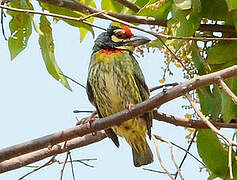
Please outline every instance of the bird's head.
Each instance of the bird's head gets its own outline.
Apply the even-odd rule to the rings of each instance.
[[[136,36],[132,33],[130,28],[127,26],[120,26],[122,27],[115,26],[111,24],[107,30],[107,31],[100,34],[95,41],[95,46],[94,44],[93,51],[95,52],[102,49],[118,49],[126,47],[135,47],[149,42],[150,40],[149,38],[142,36]]]

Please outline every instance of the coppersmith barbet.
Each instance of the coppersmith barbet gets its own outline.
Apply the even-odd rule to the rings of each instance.
[[[140,36],[134,36],[129,27],[127,26],[118,27],[111,24],[106,32],[101,33],[97,38],[94,45],[89,66],[89,71],[87,83],[87,91],[88,97],[92,104],[96,107],[99,117],[105,117],[118,112],[124,110],[128,104],[137,104],[149,98],[149,90],[147,86],[142,72],[129,47],[133,47],[144,44],[150,41],[148,38]],[[105,130],[107,136],[111,138],[116,145],[119,146],[117,135],[124,137],[132,149],[134,166],[138,167],[153,162],[153,156],[146,140],[146,133],[151,137],[152,114],[149,112],[141,116],[129,120],[117,126]]]

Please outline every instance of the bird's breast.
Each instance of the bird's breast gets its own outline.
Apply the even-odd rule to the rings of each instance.
[[[105,53],[98,52],[92,56],[92,61],[90,65],[89,81],[92,87],[95,98],[96,103],[100,112],[103,117],[107,116],[125,109],[126,105],[131,103],[136,104],[141,101],[140,94],[133,75],[134,74],[133,69],[134,69],[131,57],[127,51],[124,51],[119,53],[113,53],[109,55]]]

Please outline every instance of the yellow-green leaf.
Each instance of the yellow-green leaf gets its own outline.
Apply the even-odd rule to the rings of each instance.
[[[21,52],[27,47],[28,40],[32,32],[32,15],[18,12],[8,11],[7,12],[12,18],[9,24],[9,29],[10,27],[11,34],[8,41],[8,46],[10,51],[11,59],[12,60]],[[9,3],[9,6],[16,8],[25,9],[33,9],[33,7],[29,1],[30,0],[22,0],[18,1],[13,1]]]
[[[50,24],[50,23],[45,16],[41,16],[40,19],[40,30],[42,31],[43,35],[40,35],[39,38],[39,43],[41,50],[42,56],[44,60],[46,67],[48,71],[54,78],[62,83],[67,89],[71,90],[71,88],[68,83],[66,78],[61,74],[63,74],[61,70],[57,65],[54,53],[54,44],[52,34],[52,30]]]
[[[108,11],[117,13],[121,12],[121,11],[123,8],[123,6],[119,3],[113,0],[102,0],[101,2],[101,6],[103,10],[107,10]]]
[[[182,10],[186,10],[191,9],[191,0],[174,0],[174,2],[177,8],[181,9]]]
[[[48,11],[52,13],[68,16],[78,18],[84,17],[87,16],[83,14],[83,13],[75,11],[73,11],[69,9],[61,7],[57,7],[50,4],[44,3],[40,3],[41,7]],[[84,34],[81,34],[81,39],[85,39],[84,38],[88,31],[91,32],[91,33],[94,38],[94,32],[92,27],[83,23],[78,22],[70,20],[60,19],[62,20],[68,24],[75,27],[77,27],[81,30],[82,29],[84,30],[82,30]],[[91,17],[85,20],[89,22],[92,23],[94,19],[95,18]],[[94,0],[93,2],[92,0],[84,3],[91,3],[88,5],[95,6]],[[57,21],[59,20],[57,17]]]
[[[237,1],[235,0],[226,0],[226,1],[229,11],[236,10],[237,10]]]
[[[200,26],[201,16],[201,4],[199,0],[192,0],[192,8],[189,10],[182,10],[178,9],[174,4],[172,7],[172,17],[168,22],[168,26],[171,30],[171,35],[176,36],[192,36],[199,27]]]
[[[161,19],[166,19],[169,12],[170,12],[172,3],[172,0],[159,1],[155,0],[150,0],[145,6],[141,8],[139,12],[136,14],[142,16],[146,16],[153,17]]]

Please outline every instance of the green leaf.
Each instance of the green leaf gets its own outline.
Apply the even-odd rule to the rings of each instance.
[[[203,161],[207,166],[210,171],[218,177],[226,177],[228,170],[228,154],[227,150],[225,150],[220,142],[217,137],[215,133],[210,130],[199,130],[197,137],[197,144],[198,152]]]
[[[146,44],[146,47],[149,48],[156,48],[161,49],[163,47],[163,43],[158,39],[154,40],[153,40]]]
[[[33,18],[32,23],[33,21],[33,26],[35,30],[39,35],[43,35],[43,32],[42,32],[37,24]]]
[[[79,12],[70,10],[70,9],[59,7],[54,6],[50,4],[44,3],[40,3],[41,7],[48,11],[52,13],[68,16],[78,18],[83,17],[87,16]],[[78,22],[69,20],[61,19],[62,20],[68,24],[72,26],[77,27],[81,30],[79,31],[84,33],[82,34],[80,39],[83,40],[88,31],[91,32],[94,38],[94,32],[92,27],[83,23]],[[84,1],[80,2],[85,4],[88,3],[89,3],[90,6],[94,7],[95,5],[94,1],[90,1],[88,2],[84,0]],[[91,23],[92,23],[94,19],[95,18],[91,17],[86,20]],[[58,17],[57,20],[59,20]]]
[[[205,62],[200,55],[200,54],[197,48],[194,44],[192,44],[191,51],[192,61],[193,61],[196,68],[197,68],[198,72],[199,75],[203,75],[206,74],[207,70],[206,71],[206,66],[207,66]]]
[[[237,59],[237,50],[236,52],[237,42],[235,41],[225,42],[221,41],[223,42],[220,42],[211,47],[208,51],[208,55],[207,60],[208,63],[214,65],[220,64],[224,64],[232,61],[236,59]]]
[[[228,156],[228,151],[226,145],[222,144],[218,139],[215,133],[208,129],[209,130],[199,130],[197,137],[197,144],[198,152],[203,161],[211,172],[211,176],[207,179],[213,179],[217,177],[222,178],[220,179],[230,180],[229,174],[228,161],[229,161]],[[235,158],[236,152],[232,150],[232,160],[231,158],[233,173],[234,180],[237,180],[237,162]]]
[[[209,113],[214,120],[218,118],[218,117],[221,112],[222,99],[221,94],[219,88],[215,85],[214,85],[212,90],[211,91],[210,86],[206,86],[201,88],[198,88],[197,91],[200,103],[202,113],[205,115],[209,115]]]
[[[223,114],[223,118],[224,122],[229,122],[233,119],[236,119],[237,121],[237,106],[233,101],[231,98],[226,92],[222,91],[221,96],[222,94],[222,108],[221,113]],[[225,80],[226,85],[229,87],[234,94],[237,94],[237,77],[233,77],[235,78],[232,78]]]
[[[161,19],[166,19],[171,9],[172,4],[172,0],[160,1],[154,0],[150,0],[144,7],[140,9],[140,11],[136,15],[143,16],[153,17]]]
[[[229,11],[236,10],[237,8],[237,1],[235,0],[226,0],[226,3],[228,7]]]
[[[63,74],[61,70],[58,66],[54,55],[54,44],[52,34],[52,30],[50,26],[50,23],[45,16],[41,16],[40,19],[40,30],[42,31],[43,35],[40,35],[39,38],[39,43],[41,50],[42,56],[44,60],[46,67],[48,71],[54,78],[62,83],[67,89],[71,90],[71,88],[68,83],[66,78],[61,74]]]
[[[181,9],[182,10],[186,10],[191,9],[191,0],[174,0],[174,2],[177,8]]]
[[[200,1],[198,0],[192,0],[192,6],[191,10],[182,10],[178,9],[174,4],[172,7],[172,17],[168,22],[168,27],[171,28],[171,35],[176,36],[183,36],[187,37],[188,36],[192,36],[199,27],[200,25],[201,17],[201,13],[200,15],[201,10]]]
[[[111,12],[120,13],[123,8],[123,6],[119,3],[113,0],[102,0],[101,2],[101,6],[103,10],[109,11]]]
[[[230,18],[229,16],[228,18],[228,8],[225,0],[199,0],[201,1],[202,11],[201,13],[203,17],[213,20],[220,20],[224,21]]]
[[[11,11],[7,11],[7,12],[12,18],[9,24],[9,29],[10,27],[11,34],[8,41],[8,45],[10,52],[11,56],[11,60],[12,60],[21,52],[27,47],[27,44],[30,36],[32,32],[32,17],[34,16],[24,13],[17,12]],[[18,1],[15,1],[9,2],[9,6],[16,8],[25,9],[33,9],[33,7],[29,1],[30,0],[22,0]]]

